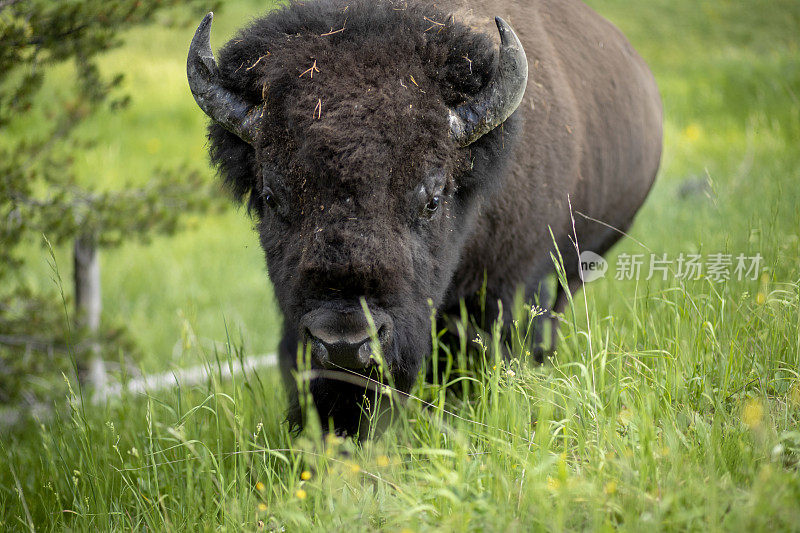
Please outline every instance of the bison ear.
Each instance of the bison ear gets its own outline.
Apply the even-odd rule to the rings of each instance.
[[[258,195],[255,191],[257,187],[256,171],[257,165],[254,149],[239,137],[217,123],[213,122],[208,127],[209,154],[212,165],[216,167],[226,189],[228,189],[237,203],[247,203],[249,212],[253,212],[254,203]]]

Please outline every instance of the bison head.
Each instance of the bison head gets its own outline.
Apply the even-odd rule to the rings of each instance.
[[[461,250],[482,201],[491,193],[509,132],[494,132],[517,109],[526,87],[527,69],[525,54],[515,33],[502,19],[496,19],[500,35],[499,55],[490,37],[444,16],[433,7],[417,8],[389,3],[353,2],[347,7],[331,2],[293,4],[256,21],[223,48],[218,66],[209,44],[212,13],[205,17],[191,42],[187,75],[196,102],[212,120],[209,131],[211,157],[236,197],[247,202],[256,217],[269,272],[285,322],[280,354],[288,377],[295,366],[299,346],[310,348],[312,368],[366,375],[375,361],[369,331],[376,335],[393,385],[408,391],[431,350],[430,312],[443,302],[460,259]],[[312,396],[323,418],[332,417],[338,429],[353,432],[359,421],[363,389],[321,373],[311,383]]]

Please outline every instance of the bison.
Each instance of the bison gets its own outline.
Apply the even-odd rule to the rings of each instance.
[[[408,392],[432,352],[431,309],[440,321],[459,321],[461,305],[509,328],[509,309],[518,290],[558,314],[582,283],[578,257],[569,238],[576,236],[582,249],[604,254],[630,225],[655,179],[661,155],[662,113],[657,85],[644,62],[617,28],[578,0],[477,0],[469,5],[423,0],[309,0],[293,2],[254,21],[221,49],[217,64],[209,44],[212,13],[205,17],[191,42],[187,68],[190,88],[201,109],[211,118],[208,133],[211,160],[237,201],[245,203],[255,220],[278,304],[285,320],[278,353],[292,404],[289,419],[301,424],[296,371],[304,349],[311,367],[308,387],[319,415],[341,433],[358,434],[371,403],[365,401],[365,376],[373,375],[379,359],[383,382]],[[554,269],[551,253],[557,246],[563,255],[567,286],[548,291]],[[540,332],[530,349],[543,347]],[[493,17],[498,31],[486,27]]]

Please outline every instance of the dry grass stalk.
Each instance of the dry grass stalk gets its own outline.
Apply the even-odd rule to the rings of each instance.
[[[313,73],[315,72],[319,72],[319,70],[317,67],[317,63],[316,59],[315,59],[311,67],[300,74],[299,77],[303,77],[304,75],[308,73],[310,78],[313,78]]]

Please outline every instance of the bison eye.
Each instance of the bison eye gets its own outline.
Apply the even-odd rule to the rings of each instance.
[[[262,193],[262,197],[265,205],[271,209],[275,209],[277,206],[277,201],[275,196],[272,190],[267,186]]]
[[[433,216],[439,208],[441,204],[441,197],[438,195],[434,195],[428,202],[425,206],[425,215],[429,217]]]

